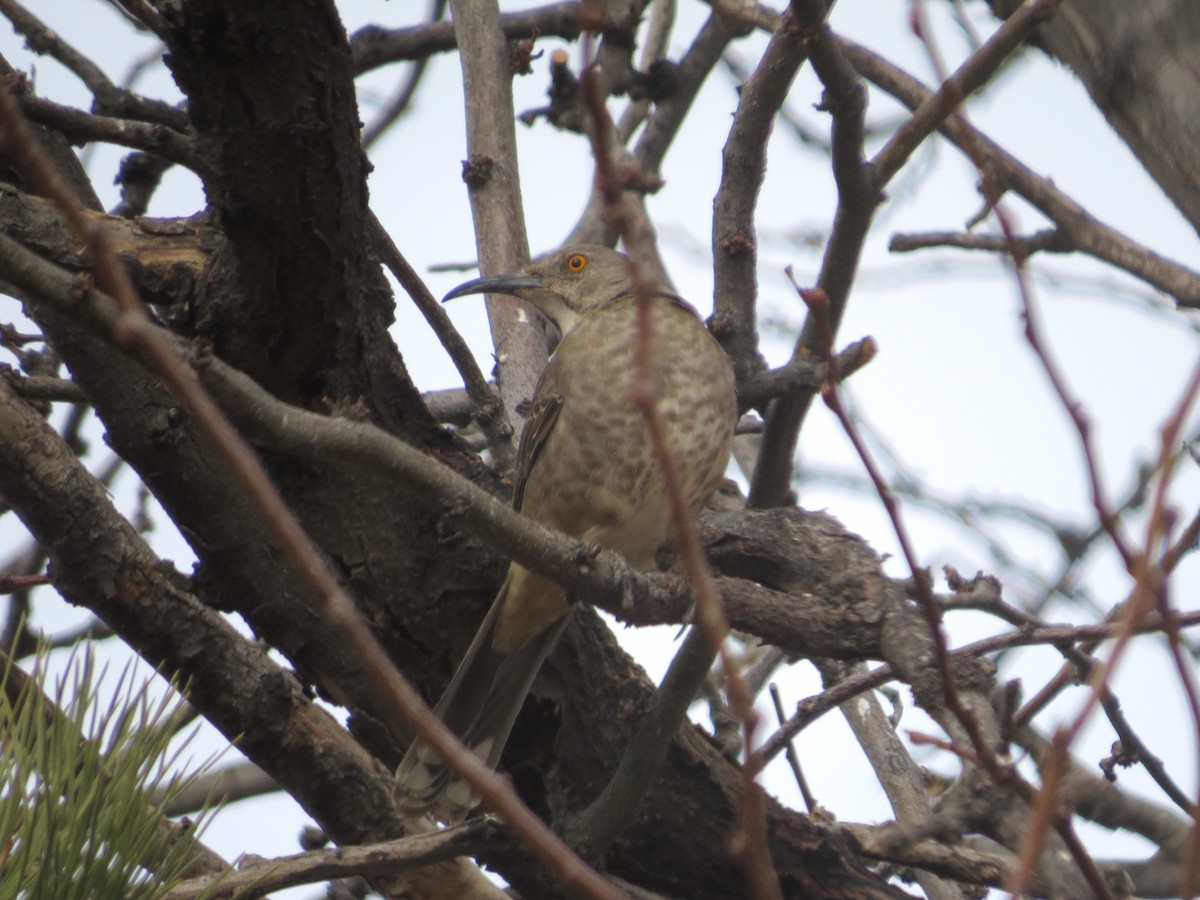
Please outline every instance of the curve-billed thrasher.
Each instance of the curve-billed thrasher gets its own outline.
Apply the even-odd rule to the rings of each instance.
[[[521,436],[514,480],[514,507],[524,515],[585,542],[620,551],[636,567],[647,568],[671,530],[669,503],[657,456],[642,414],[630,401],[638,336],[637,297],[627,257],[602,246],[576,245],[560,251],[513,274],[479,278],[453,289],[445,299],[486,292],[519,296],[554,321],[563,337],[536,386],[531,411]],[[569,608],[560,586],[514,562],[498,595],[434,713],[477,755],[494,767],[535,675],[563,628]],[[660,412],[689,507],[695,516],[723,478],[737,414],[733,375],[727,357],[690,305],[675,295],[659,290],[650,299],[652,358]],[[396,798],[401,808],[416,812],[430,811],[445,822],[458,822],[479,801],[467,785],[453,778],[434,750],[418,737],[397,770]]]

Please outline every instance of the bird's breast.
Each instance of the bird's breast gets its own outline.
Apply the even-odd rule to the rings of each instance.
[[[634,303],[600,312],[581,321],[562,341],[537,390],[555,390],[563,399],[556,424],[526,483],[522,512],[581,539],[624,552],[632,564],[646,566],[670,531],[669,504],[658,455],[642,412],[630,399],[636,376],[638,328]],[[726,466],[737,411],[732,372],[723,351],[695,316],[663,298],[651,310],[652,375],[666,440],[691,510],[696,513],[719,484]]]

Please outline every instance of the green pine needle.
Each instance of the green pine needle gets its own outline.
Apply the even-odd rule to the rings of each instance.
[[[66,674],[48,691],[44,676],[28,678],[10,662],[0,679],[0,898],[90,900],[97,898],[130,898],[156,900],[187,875],[195,857],[194,835],[170,836],[161,810],[209,765],[183,776],[177,775],[179,756],[195,733],[176,738],[187,714],[171,692],[156,700],[149,680],[137,686],[129,666],[120,675],[114,690],[101,692],[106,674],[97,671],[90,649],[73,653]],[[35,671],[44,671],[45,655],[39,652]]]

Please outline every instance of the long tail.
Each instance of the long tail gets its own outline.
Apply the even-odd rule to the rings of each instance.
[[[433,712],[469,749],[494,769],[538,670],[561,634],[569,617],[565,616],[510,654],[497,653],[492,644],[497,623],[512,578],[506,579],[451,682]],[[400,809],[415,813],[432,813],[438,820],[451,824],[461,821],[478,802],[480,798],[448,769],[434,749],[419,736],[407,751],[396,772],[395,799]]]

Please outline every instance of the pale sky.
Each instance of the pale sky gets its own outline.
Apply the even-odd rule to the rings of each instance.
[[[960,230],[981,206],[973,168],[941,141],[920,151],[896,181],[865,252],[862,270],[839,336],[839,345],[869,334],[879,343],[880,356],[850,381],[852,399],[911,472],[939,493],[1023,502],[1083,528],[1093,521],[1078,441],[1022,334],[1015,283],[995,258],[956,251],[889,255],[886,238],[895,231]],[[1152,290],[1097,262],[1067,257],[1038,257],[1033,263],[1038,307],[1055,358],[1094,420],[1103,473],[1113,498],[1128,488],[1136,462],[1156,455],[1158,429],[1197,358],[1197,340],[1190,318],[1145,304]],[[1198,239],[1111,132],[1068,72],[1032,51],[967,108],[974,124],[1105,221],[1167,256],[1196,266]],[[433,60],[410,117],[372,150],[371,205],[417,270],[474,258],[474,241],[460,162],[465,156],[458,57],[449,53]],[[758,212],[760,307],[779,327],[763,332],[763,351],[774,365],[785,360],[803,310],[782,270],[791,263],[801,284],[814,282],[820,251],[788,241],[788,234],[825,230],[835,201],[827,160],[798,146],[786,129],[777,128]],[[664,166],[665,188],[648,202],[665,259],[681,293],[702,308],[711,308],[710,213],[736,93],[726,72],[712,75]],[[534,253],[556,246],[580,216],[592,163],[585,141],[542,124],[517,127],[528,232]],[[1173,671],[1159,641],[1148,639],[1127,659],[1115,682],[1135,727],[1187,792],[1195,793],[1195,748]],[[881,821],[892,817],[884,796],[840,717],[832,713],[800,735],[796,749],[819,801],[846,821]],[[235,803],[220,815],[204,839],[228,859],[247,851],[266,857],[295,852],[304,814],[287,798]],[[120,80],[132,58],[130,30],[101,0],[58,0],[32,6],[63,35]],[[930,81],[925,52],[908,31],[902,0],[841,0],[832,25]],[[906,503],[906,519],[924,566],[995,571],[984,547],[938,516]],[[897,555],[897,542],[877,500],[816,483],[802,488],[802,506],[829,511],[882,553]],[[399,295],[395,338],[419,387],[456,387],[456,374],[417,313]],[[861,470],[832,416],[817,404],[801,438],[803,464],[853,474]],[[69,74],[45,59],[34,60],[7,28],[2,28],[0,53],[21,70],[35,64],[39,94],[86,108],[88,96]],[[1034,572],[1054,572],[1053,547],[1025,525],[1010,524],[997,532],[1015,558]],[[340,2],[349,30],[367,22],[398,26],[417,19],[426,4]],[[189,215],[204,203],[196,178],[175,170],[155,197],[152,215]],[[618,630],[656,679],[670,659],[675,629]],[[1082,577],[1105,609],[1125,597],[1130,581],[1103,553],[1088,565]],[[1060,663],[1050,650],[1029,650],[1007,658],[1002,677],[1024,677],[1030,694]],[[487,372],[491,351],[481,305],[462,303],[449,308]],[[829,119],[813,109],[821,90],[808,67],[794,85],[788,107],[825,133]],[[776,678],[788,706],[821,688],[812,667],[802,662]],[[1185,522],[1200,504],[1200,477],[1186,460],[1171,496]],[[82,616],[44,589],[37,594],[36,625],[53,630]],[[709,9],[695,0],[681,0],[671,57],[684,50]],[[192,555],[160,511],[151,542],[186,572]],[[359,82],[364,121],[391,90],[400,70],[394,66]],[[948,622],[955,645],[1005,630],[982,615],[954,615]],[[106,206],[117,200],[112,178],[123,151],[106,149],[88,161]],[[515,83],[517,112],[544,104],[547,61]],[[1137,856],[1145,850],[1127,837],[1085,828],[1094,853]],[[1089,764],[1108,754],[1113,735],[1105,722],[1095,721],[1076,750]],[[1190,558],[1179,568],[1172,600],[1194,610],[1200,567]],[[789,806],[801,801],[781,759],[763,777],[768,790]],[[938,30],[942,52],[953,62],[965,51],[959,33],[944,20]],[[906,698],[901,732],[936,730]],[[1073,714],[1083,699],[1079,691],[1066,693],[1042,724]],[[119,507],[131,510],[136,482],[127,472],[112,490]],[[1140,769],[1121,773],[1121,782],[1165,802]],[[897,107],[872,93],[871,122],[896,122]],[[8,553],[23,540],[10,515],[0,521],[0,544]],[[1023,232],[1045,227],[1037,212],[1009,201]],[[439,295],[473,272],[428,274],[430,288]],[[173,101],[179,96],[162,73],[138,87]],[[758,36],[735,45],[742,60],[755,60],[766,42]],[[941,772],[953,771],[944,755],[919,750],[917,759]],[[17,318],[17,303],[0,296],[0,322]],[[196,744],[202,757],[221,744],[210,732]],[[315,885],[276,896],[315,897],[323,890]],[[967,4],[980,28],[991,27],[979,4]],[[1051,609],[1050,620],[1078,619],[1078,610]],[[97,461],[106,453],[94,427]],[[548,38],[537,45],[548,51],[562,43]],[[566,47],[577,65],[580,48]],[[894,558],[888,571],[904,574]]]

